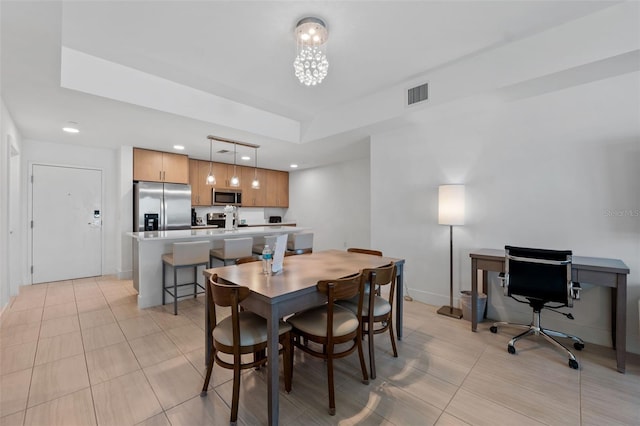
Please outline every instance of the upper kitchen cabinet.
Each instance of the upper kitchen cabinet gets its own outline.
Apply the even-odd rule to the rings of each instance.
[[[242,192],[242,207],[262,207],[267,206],[266,201],[266,170],[262,169],[257,169],[257,176],[260,183],[260,188],[256,189],[252,188],[252,183],[256,174],[256,169],[252,167],[242,166],[241,169],[240,184]]]
[[[288,207],[289,203],[289,173],[275,170],[266,170],[266,205],[270,207]]]
[[[215,176],[216,180],[216,184],[213,186],[217,189],[225,188],[227,189],[231,188],[230,181],[233,176],[234,168],[232,164],[213,162],[213,172]],[[240,166],[237,166],[238,170],[237,171],[240,176]]]
[[[212,191],[213,185],[206,185],[206,179],[209,173],[210,162],[201,160],[189,159],[189,182],[191,186],[191,190],[192,206],[212,206]]]
[[[137,181],[167,182],[172,183],[189,183],[189,158],[185,155],[142,149],[138,148],[133,148],[133,179]]]

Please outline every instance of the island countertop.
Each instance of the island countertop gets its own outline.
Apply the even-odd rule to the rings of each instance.
[[[240,227],[236,230],[228,231],[221,228],[211,228],[140,232],[129,232],[125,234],[132,238],[133,248],[133,281],[134,287],[138,292],[138,307],[144,308],[161,305],[163,293],[162,284],[162,255],[173,251],[173,243],[193,241],[210,241],[210,248],[216,248],[222,246],[222,240],[232,238],[255,237],[295,233],[308,230],[311,228],[287,226],[271,226]],[[184,269],[178,272],[180,282],[189,282],[189,278],[194,272]],[[204,286],[204,277],[200,272],[196,279]]]
[[[204,239],[215,240],[219,240],[229,238],[236,238],[277,234],[286,234],[304,231],[310,229],[305,227],[283,226],[250,226],[240,227],[236,230],[228,231],[222,228],[209,228],[161,231],[131,232],[126,234],[140,242],[146,241],[169,240],[200,240]]]

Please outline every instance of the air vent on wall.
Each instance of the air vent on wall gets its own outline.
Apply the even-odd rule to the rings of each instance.
[[[410,105],[427,100],[428,98],[428,83],[408,89],[407,105]]]
[[[218,154],[233,154],[233,151],[231,151],[226,149],[222,149],[216,152]]]

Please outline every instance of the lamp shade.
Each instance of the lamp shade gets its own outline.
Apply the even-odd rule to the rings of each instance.
[[[442,225],[464,225],[465,215],[465,189],[464,185],[441,185],[439,188],[439,213],[438,222]]]

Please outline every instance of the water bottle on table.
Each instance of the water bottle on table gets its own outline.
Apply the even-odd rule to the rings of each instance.
[[[268,245],[265,245],[265,246],[262,252],[262,266],[263,274],[268,275],[272,274],[271,273],[272,266],[273,256],[272,252]]]

